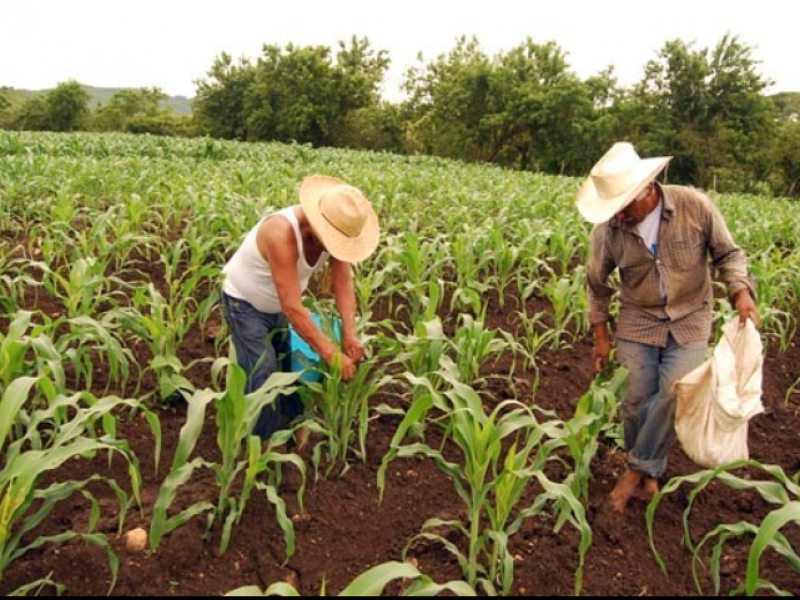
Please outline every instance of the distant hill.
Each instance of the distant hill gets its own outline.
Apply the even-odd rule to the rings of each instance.
[[[81,86],[86,90],[90,97],[90,104],[93,109],[98,105],[103,105],[107,103],[115,93],[119,92],[122,88],[99,88],[86,85]],[[163,107],[171,107],[177,116],[187,116],[192,114],[191,99],[184,96],[171,96],[161,103]],[[11,103],[11,106],[24,102],[24,100],[34,95],[47,93],[52,90],[23,90],[6,87],[0,87],[0,92],[4,94]]]

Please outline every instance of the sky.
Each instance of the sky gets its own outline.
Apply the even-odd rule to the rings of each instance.
[[[761,62],[758,73],[776,83],[767,92],[800,91],[800,37],[790,0],[733,1],[675,0],[661,4],[639,0],[547,0],[398,0],[391,2],[376,0],[129,0],[0,0],[0,85],[32,90],[50,89],[61,82],[72,80],[97,87],[157,87],[169,95],[194,96],[197,79],[204,79],[214,60],[223,52],[256,61],[264,44],[322,45],[337,48],[339,40],[349,40],[353,35],[369,38],[372,49],[387,50],[392,61],[383,89],[384,98],[395,101],[403,97],[400,88],[407,68],[417,65],[420,52],[426,63],[451,50],[461,35],[476,36],[485,52],[491,56],[511,50],[531,37],[537,44],[555,40],[566,53],[572,70],[583,79],[613,65],[620,84],[628,86],[640,80],[646,63],[656,57],[666,41],[677,39],[695,43],[697,48],[713,47],[729,32],[754,49],[753,57]]]

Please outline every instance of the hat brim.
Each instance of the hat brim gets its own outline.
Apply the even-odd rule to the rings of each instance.
[[[316,175],[306,179],[303,183],[300,190],[300,203],[315,233],[322,243],[328,253],[336,259],[348,263],[356,263],[364,260],[373,254],[379,244],[380,232],[378,217],[370,205],[369,213],[361,233],[358,237],[352,238],[345,235],[328,222],[320,210],[320,199],[328,191],[335,187],[342,185],[348,185],[344,181],[330,176]]]
[[[668,164],[673,157],[660,157],[640,160],[633,177],[639,183],[623,194],[612,198],[602,198],[595,186],[591,177],[586,178],[579,191],[576,202],[578,210],[586,220],[594,224],[600,224],[610,221],[613,217],[632,203],[635,199],[658,175]]]

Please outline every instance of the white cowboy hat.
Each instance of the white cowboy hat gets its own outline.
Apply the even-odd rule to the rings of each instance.
[[[585,219],[592,223],[598,224],[607,222],[624,209],[648,186],[667,165],[673,157],[664,157],[641,159],[629,142],[618,142],[604,155],[592,169],[589,176],[579,189],[576,206]]]
[[[359,262],[370,256],[375,250],[379,242],[379,228],[378,219],[370,203],[360,190],[336,178],[322,175],[313,175],[305,180],[301,186],[300,193],[301,205],[315,233],[330,254],[336,259],[349,263]]]

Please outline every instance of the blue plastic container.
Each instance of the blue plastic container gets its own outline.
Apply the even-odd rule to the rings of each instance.
[[[317,352],[310,347],[303,338],[299,336],[290,324],[291,369],[295,372],[306,370],[301,377],[301,380],[309,382],[317,382],[321,380],[322,376],[321,372],[314,370],[319,367],[321,359]],[[341,321],[338,317],[333,319],[333,337],[337,343],[341,343]],[[316,325],[322,329],[326,334],[331,333],[326,330],[322,317],[317,314],[312,313],[312,317]]]

